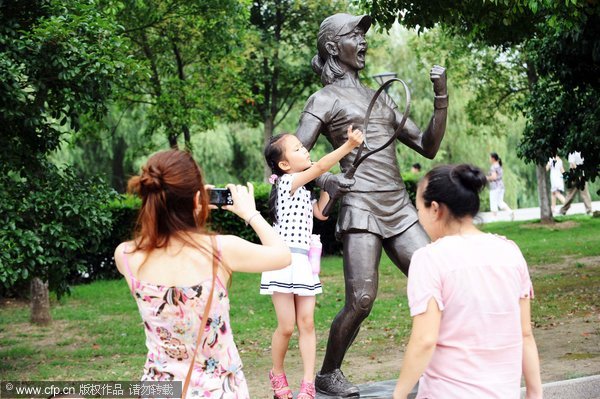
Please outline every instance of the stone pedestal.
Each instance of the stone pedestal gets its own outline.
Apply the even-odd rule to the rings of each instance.
[[[396,384],[396,380],[387,380],[389,381],[384,381],[359,385],[361,399],[391,399]],[[316,399],[341,399],[343,398],[328,396],[317,393]],[[408,399],[413,399],[416,395],[416,386],[408,397]]]

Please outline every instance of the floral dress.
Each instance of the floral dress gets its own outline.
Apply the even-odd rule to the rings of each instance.
[[[146,343],[148,350],[142,381],[184,381],[187,375],[191,359],[193,355],[203,313],[211,290],[212,278],[190,287],[170,287],[148,283],[136,279],[131,272],[127,260],[127,256],[124,252],[125,265],[131,280],[131,291],[136,301],[145,327]],[[217,276],[211,307],[196,358],[187,395],[188,398],[248,399],[249,395],[240,357],[234,341],[230,325],[228,291]]]

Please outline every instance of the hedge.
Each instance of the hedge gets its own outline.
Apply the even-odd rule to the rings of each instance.
[[[122,196],[120,199],[111,203],[113,218],[113,227],[110,234],[104,238],[97,253],[84,259],[89,266],[88,274],[73,276],[74,282],[79,282],[90,280],[118,278],[119,274],[115,266],[113,256],[115,247],[121,242],[131,238],[138,210],[141,203],[139,199],[129,196]],[[258,238],[252,229],[245,225],[244,221],[230,212],[218,210],[212,210],[209,221],[211,230],[221,234],[233,234],[253,242],[259,242]],[[314,220],[313,233],[321,235],[321,240],[323,244],[323,253],[327,255],[342,254],[342,244],[335,239],[335,227],[338,213],[336,207],[327,221]],[[257,208],[264,216],[268,216],[268,201],[271,185],[264,183],[254,183],[255,189],[255,199]],[[406,173],[403,177],[409,195],[414,204],[417,179],[417,175]]]

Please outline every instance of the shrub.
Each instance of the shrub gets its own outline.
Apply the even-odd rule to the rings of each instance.
[[[138,211],[141,204],[139,199],[130,195],[124,195],[108,203],[112,216],[112,229],[102,239],[98,245],[98,252],[85,254],[84,262],[87,266],[85,270],[85,274],[79,273],[71,275],[70,283],[103,279],[119,278],[120,276],[116,268],[113,257],[114,249],[120,242],[131,239]],[[211,230],[221,234],[233,234],[253,242],[259,242],[258,238],[252,229],[245,225],[244,221],[230,212],[218,210],[213,210],[209,221]],[[323,253],[327,255],[342,253],[342,244],[335,239],[335,227],[338,215],[336,207],[327,221],[314,220],[314,234],[320,234],[323,245]],[[264,215],[268,215],[268,199],[272,185],[264,183],[254,183],[255,189],[255,197],[257,209]],[[413,202],[416,188],[416,177],[410,173],[404,176],[406,187]]]
[[[111,210],[112,218],[112,227],[109,233],[104,236],[98,246],[98,251],[85,255],[85,261],[87,267],[84,273],[71,274],[69,281],[71,283],[89,282],[96,280],[121,278],[121,276],[114,261],[114,252],[117,245],[124,241],[131,239],[137,218],[138,211],[141,205],[141,200],[137,197],[130,195],[122,195],[110,201],[109,206]]]
[[[24,294],[14,291],[26,289],[28,281],[33,277],[38,277],[49,284],[49,289],[55,292],[58,297],[69,292],[68,283],[69,276],[86,271],[86,254],[98,252],[101,239],[111,234],[111,210],[108,204],[116,194],[100,179],[81,180],[69,169],[61,170],[49,162],[41,161],[44,170],[9,170],[4,167],[0,174],[0,224],[0,293]]]

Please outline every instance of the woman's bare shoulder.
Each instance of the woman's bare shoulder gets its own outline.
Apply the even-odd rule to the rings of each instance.
[[[125,267],[125,258],[126,256],[130,257],[132,251],[135,247],[134,241],[126,241],[119,244],[116,248],[114,253],[114,257],[115,263],[117,267],[121,274],[126,274]]]

